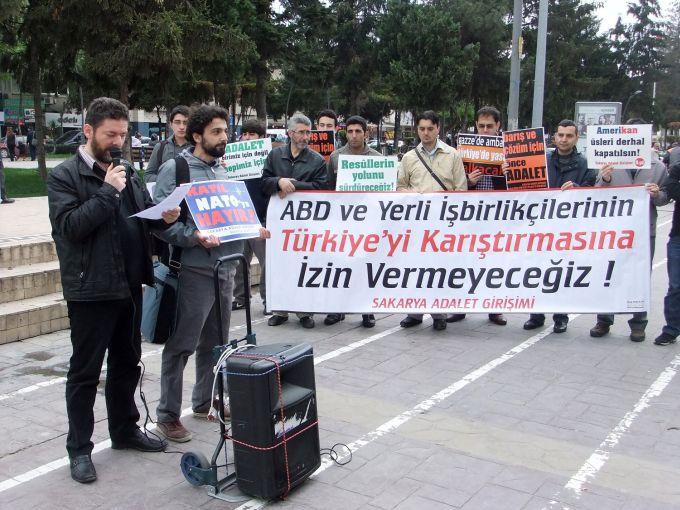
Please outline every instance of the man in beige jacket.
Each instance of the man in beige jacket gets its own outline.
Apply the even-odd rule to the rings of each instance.
[[[439,139],[440,123],[438,115],[433,111],[426,111],[416,117],[417,132],[421,142],[416,148],[405,154],[402,160],[397,182],[397,191],[426,193],[442,191],[455,191],[467,189],[467,181],[462,161],[457,151]],[[423,314],[410,314],[400,322],[401,327],[408,328],[422,323]],[[446,314],[432,314],[434,330],[446,330]]]

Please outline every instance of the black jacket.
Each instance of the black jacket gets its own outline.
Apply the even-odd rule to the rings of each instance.
[[[50,220],[60,266],[63,293],[66,300],[79,301],[96,301],[128,298],[130,291],[123,262],[124,258],[120,241],[119,210],[120,200],[131,200],[130,209],[137,212],[153,205],[145,186],[136,173],[128,166],[128,180],[126,188],[121,192],[105,182],[77,154],[52,170],[47,181]],[[143,283],[153,285],[153,272],[151,256],[149,226],[159,229],[163,228],[164,222],[160,220],[151,222],[141,221],[145,257]]]
[[[673,238],[680,236],[680,161],[670,167],[668,172],[668,176],[663,186],[667,194],[668,198],[674,200],[675,202],[672,221],[672,227],[669,236]],[[680,150],[677,148],[674,150]]]
[[[294,161],[290,150],[290,144],[273,149],[269,154],[263,167],[262,190],[265,195],[270,196],[279,191],[278,182],[280,177],[284,177],[293,179],[296,190],[321,190],[327,188],[327,169],[326,162],[320,154],[306,147]]]
[[[594,186],[597,175],[595,171],[588,169],[586,159],[574,149],[568,157],[568,162],[564,165],[560,166],[558,162],[558,150],[557,149],[547,154],[548,175],[549,185],[552,188],[560,188],[565,182],[572,181],[577,187],[587,187]]]

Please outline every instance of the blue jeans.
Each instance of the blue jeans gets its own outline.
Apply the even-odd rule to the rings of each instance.
[[[680,237],[670,237],[667,246],[667,268],[669,284],[669,288],[667,294],[664,299],[664,313],[666,324],[663,328],[663,332],[675,337],[680,336]]]

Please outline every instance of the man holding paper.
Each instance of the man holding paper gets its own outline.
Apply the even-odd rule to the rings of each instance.
[[[643,169],[638,168],[622,169],[615,169],[610,163],[602,167],[597,178],[596,186],[601,187],[637,185],[645,185],[650,195],[649,205],[650,209],[650,265],[654,257],[657,216],[657,207],[665,205],[670,201],[666,191],[661,188],[667,177],[666,167],[654,152],[652,158],[651,168]],[[628,321],[631,331],[629,338],[635,342],[642,342],[645,338],[645,329],[648,322],[646,311],[633,313],[632,318]],[[610,328],[614,322],[614,314],[597,314],[597,324],[590,330],[590,337],[599,338],[609,333]],[[631,119],[625,124],[630,125],[637,125],[646,123],[641,119]]]
[[[290,118],[287,124],[289,141],[287,145],[273,149],[268,156],[263,171],[262,191],[267,196],[277,194],[282,198],[298,190],[321,190],[327,188],[327,173],[326,162],[320,154],[308,148],[309,141],[311,136],[311,122],[309,118],[300,114]],[[273,316],[267,321],[269,326],[279,326],[288,320],[288,313],[284,311],[275,311]],[[315,325],[312,313],[300,312],[297,315],[303,328],[313,329]]]
[[[586,160],[576,149],[576,144],[578,140],[577,127],[573,121],[566,119],[559,123],[554,139],[557,148],[547,155],[548,175],[548,183],[551,188],[559,188],[564,191],[575,187],[594,186],[596,174],[588,168]],[[556,334],[566,332],[569,318],[567,314],[553,314],[554,325],[553,330]],[[531,314],[529,319],[523,325],[524,330],[532,330],[543,326],[545,321],[545,314]]]
[[[368,131],[367,121],[362,116],[351,116],[346,122],[347,144],[331,153],[328,169],[329,189],[335,189],[336,185],[338,169],[338,161],[340,156],[345,155],[382,156],[379,152],[367,146],[366,142]],[[333,313],[328,315],[323,322],[327,325],[332,325],[344,319],[346,314]],[[375,326],[375,316],[372,314],[362,314],[362,327],[371,328]]]
[[[213,271],[214,264],[219,257],[243,252],[243,241],[221,243],[218,236],[204,234],[199,231],[191,215],[187,215],[186,220],[174,224],[159,236],[172,246],[182,248],[178,288],[179,292],[175,331],[165,344],[162,355],[161,378],[161,394],[157,410],[158,431],[171,441],[186,442],[193,437],[180,421],[184,369],[189,357],[196,352],[196,380],[192,396],[192,406],[195,417],[206,417],[212,407],[213,356],[212,348],[220,343],[218,321],[222,321],[224,332],[228,332],[231,312],[231,303],[236,262],[222,264],[219,280],[221,292],[225,299],[221,317],[217,317]],[[177,166],[182,158],[188,166],[191,182],[226,180],[228,175],[218,159],[224,155],[228,137],[228,112],[219,106],[201,105],[190,113],[187,128],[187,137],[192,146],[182,152],[179,158],[169,160],[160,167],[154,192],[155,201],[160,202],[172,193],[176,186]]]
[[[443,142],[439,138],[440,123],[439,116],[433,111],[426,111],[416,117],[417,130],[421,143],[414,149],[406,153],[402,160],[397,185],[397,191],[428,193],[442,191],[458,191],[467,189],[467,182],[462,160],[457,151]],[[404,328],[409,328],[422,323],[423,314],[410,314],[399,323]],[[434,330],[446,330],[446,314],[432,314]]]
[[[484,106],[477,111],[475,118],[475,126],[477,134],[488,136],[498,136],[501,125],[501,114],[499,110],[492,106]],[[475,170],[467,174],[468,184],[468,189],[473,190],[494,190],[492,175],[483,175],[482,170]],[[502,326],[506,325],[507,321],[503,315],[498,313],[492,314],[488,314],[489,322]],[[449,324],[465,319],[466,314],[460,313],[449,314],[446,320]]]
[[[165,443],[147,436],[136,424],[140,417],[133,396],[140,376],[142,284],[154,285],[149,228],[161,229],[177,220],[181,209],[176,208],[162,212],[163,221],[144,221],[132,215],[153,205],[143,183],[129,163],[114,160],[112,152],[120,151],[128,131],[128,108],[116,99],[101,97],[92,101],[88,107],[83,130],[88,143],[79,147],[77,154],[57,166],[49,175],[47,182],[50,222],[59,260],[61,279],[71,325],[72,354],[66,384],[66,405],[69,425],[66,442],[72,478],[81,484],[94,482],[97,476],[92,460],[94,417],[93,409],[103,361],[108,350],[105,397],[112,448],[157,452],[165,449]]]

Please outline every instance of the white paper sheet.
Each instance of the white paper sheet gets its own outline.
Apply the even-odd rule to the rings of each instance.
[[[162,218],[162,212],[176,208],[184,199],[191,186],[191,183],[187,183],[176,187],[174,191],[160,203],[152,207],[133,215],[132,217],[137,217],[145,219],[157,220]]]

